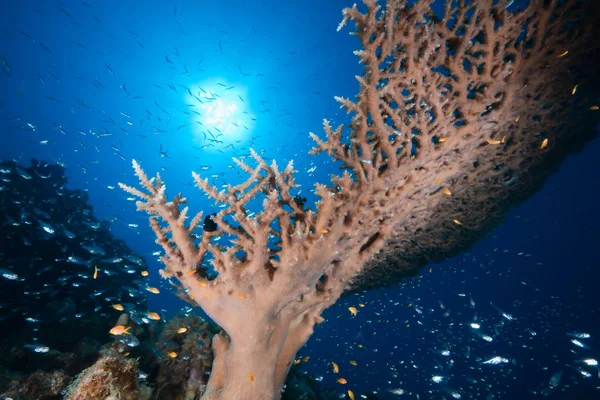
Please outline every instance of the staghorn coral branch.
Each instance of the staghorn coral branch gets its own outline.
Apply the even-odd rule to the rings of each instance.
[[[194,231],[202,220],[203,214],[203,212],[201,211],[197,213],[192,220],[189,225],[189,229],[190,231]]]
[[[547,151],[540,151],[540,142],[548,136],[551,143],[574,141],[568,115],[582,115],[585,109],[571,93],[583,54],[598,52],[591,33],[597,24],[598,13],[588,1],[535,0],[524,10],[510,11],[490,0],[478,0],[466,6],[464,1],[447,1],[440,21],[431,10],[432,1],[420,1],[410,5],[405,0],[388,0],[384,10],[369,0],[365,12],[359,12],[356,5],[345,10],[341,27],[353,19],[363,48],[355,53],[364,67],[363,76],[359,78],[360,92],[356,100],[338,99],[340,105],[353,115],[350,130],[333,135],[326,131],[327,142],[315,139],[317,146],[311,153],[326,151],[331,154],[349,140],[343,160],[353,179],[344,183],[339,177],[332,180],[355,204],[372,207],[375,223],[361,224],[360,230],[374,232],[364,244],[376,256],[358,271],[353,284],[378,285],[391,274],[401,277],[403,268],[416,267],[432,257],[436,246],[451,248],[453,244],[476,236],[458,232],[451,220],[470,221],[469,233],[489,225],[489,212],[499,213],[486,197],[486,189],[503,194],[502,201],[507,205],[521,191],[529,192],[523,178],[531,167],[541,164]],[[390,251],[385,255],[377,255],[380,240],[384,236]],[[420,236],[422,243],[430,243],[427,248],[405,238],[410,235]],[[443,186],[452,186],[452,196],[440,196]],[[361,164],[346,162],[347,158],[363,160]],[[360,215],[350,216],[345,218],[361,221]],[[367,195],[352,196],[356,190]],[[370,161],[372,169],[361,165]],[[454,237],[446,239],[449,231]]]
[[[157,237],[157,241],[165,251],[163,259],[167,268],[163,272],[164,277],[175,277],[181,281],[182,285],[200,303],[199,288],[227,286],[227,293],[236,292],[238,296],[255,295],[262,285],[257,282],[271,280],[274,267],[265,268],[269,264],[278,264],[275,260],[270,261],[268,242],[270,235],[279,236],[281,241],[289,242],[295,232],[314,230],[312,223],[312,214],[307,214],[294,201],[290,191],[296,187],[293,178],[294,169],[292,162],[281,172],[275,163],[269,167],[256,152],[251,152],[258,165],[253,169],[244,163],[238,164],[251,176],[244,182],[235,186],[230,185],[227,192],[219,192],[197,174],[193,174],[196,184],[210,197],[221,203],[227,203],[227,207],[212,218],[219,229],[218,233],[203,232],[199,246],[195,246],[191,235],[202,217],[201,213],[197,214],[188,227],[184,226],[189,209],[181,206],[187,201],[180,194],[170,202],[166,202],[165,187],[159,176],[154,182],[148,179],[137,162],[134,162],[134,169],[141,185],[151,194],[145,193],[120,183],[124,190],[141,198],[137,208],[151,214],[151,226]],[[262,211],[253,218],[248,217],[245,207],[249,201],[261,193],[266,194]],[[201,263],[209,252],[213,256],[212,265],[219,274],[210,284],[204,278],[208,273]],[[211,238],[225,234],[230,235],[232,246],[222,247],[210,243]],[[256,282],[250,287],[238,287],[239,282],[247,280],[250,275]],[[271,224],[280,218],[283,229],[278,232],[270,230]],[[303,219],[304,223],[298,223],[290,218],[286,206],[291,207],[297,218]],[[229,214],[238,225],[234,225],[225,219]],[[168,224],[164,227],[160,226],[158,217]],[[244,253],[243,259],[235,255],[240,251]],[[280,271],[290,267],[279,264]]]

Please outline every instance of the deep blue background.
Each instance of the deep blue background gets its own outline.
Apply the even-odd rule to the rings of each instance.
[[[361,70],[353,51],[361,46],[349,27],[336,33],[342,9],[353,2],[339,0],[278,2],[218,1],[62,1],[28,1],[5,3],[0,18],[0,111],[1,159],[15,159],[26,164],[33,157],[66,165],[70,188],[87,189],[97,217],[111,220],[113,232],[151,263],[151,285],[167,289],[156,273],[160,266],[152,253],[158,250],[144,214],[136,213],[134,204],[117,188],[117,182],[134,183],[130,159],[138,159],[149,175],[160,170],[171,196],[183,190],[194,210],[217,211],[190,183],[193,169],[219,185],[241,181],[230,157],[247,155],[249,146],[284,165],[293,158],[303,192],[312,201],[312,183],[326,182],[334,167],[326,158],[306,156],[312,145],[307,132],[322,134],[323,117],[340,124],[346,118],[332,96],[353,97],[359,88],[354,78]],[[553,373],[564,370],[559,387],[551,398],[592,398],[600,384],[597,370],[587,368],[594,377],[587,379],[567,364],[580,368],[576,361],[597,354],[598,310],[596,291],[600,282],[596,249],[599,241],[597,202],[600,141],[596,140],[582,154],[572,156],[534,197],[508,214],[506,222],[467,253],[422,271],[424,275],[388,289],[347,297],[325,313],[325,322],[300,354],[312,356],[302,368],[339,392],[377,390],[383,398],[396,398],[387,390],[401,387],[421,399],[449,397],[456,390],[465,398],[529,398],[546,386]],[[207,148],[197,120],[216,133],[205,119],[190,112],[208,113],[194,106],[184,87],[213,91],[238,108],[232,119],[245,127],[227,133],[216,148]],[[183,303],[165,292],[151,300],[152,308],[176,312]],[[582,351],[570,343],[567,332],[588,331],[592,351]],[[484,331],[495,338],[491,344],[476,337],[467,326],[476,313]],[[512,361],[502,366],[482,366],[481,362],[497,354]],[[503,319],[489,301],[516,318],[493,330]],[[359,314],[352,318],[346,307],[358,306]],[[333,374],[330,361],[340,364],[340,375]],[[432,375],[445,376],[444,384],[433,383]],[[349,381],[345,387],[334,382],[341,375]],[[439,354],[444,348],[450,349],[450,358]],[[448,358],[454,359],[454,366],[448,370]],[[476,308],[468,306],[471,296]]]

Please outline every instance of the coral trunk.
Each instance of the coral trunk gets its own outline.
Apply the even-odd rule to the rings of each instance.
[[[281,398],[281,389],[290,366],[297,351],[305,341],[292,343],[289,339],[287,327],[267,328],[260,330],[254,330],[233,336],[230,342],[220,336],[215,336],[213,346],[216,357],[213,364],[213,369],[208,384],[208,389],[201,400],[276,400]]]

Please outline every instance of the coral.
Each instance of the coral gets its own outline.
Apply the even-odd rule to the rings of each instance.
[[[26,378],[13,381],[9,390],[0,395],[1,398],[12,398],[22,400],[47,400],[57,398],[68,385],[72,379],[63,371],[57,370],[51,372],[37,371],[30,376]]]
[[[152,388],[144,384],[140,384],[139,391],[139,400],[149,400],[153,398],[154,390],[153,392]]]
[[[64,398],[66,400],[105,400],[109,398],[116,398],[120,400],[137,400],[141,397],[138,384],[138,372],[137,363],[135,360],[116,355],[101,357],[95,364],[83,371],[69,387]]]
[[[561,160],[595,136],[600,115],[594,111],[600,86],[597,65],[599,59],[600,9],[593,0],[532,0],[528,6],[505,7],[505,3],[489,0],[437,2],[446,7],[437,14],[430,8],[432,1],[420,1],[411,7],[405,0],[388,0],[385,8],[369,0],[364,14],[355,6],[344,10],[344,21],[353,20],[363,48],[355,53],[364,67],[363,77],[358,77],[360,92],[355,101],[339,98],[343,108],[354,116],[349,130],[326,128],[328,142],[320,142],[315,152],[325,151],[348,166],[357,180],[369,179],[376,173],[386,191],[356,199],[356,209],[375,207],[383,214],[392,215],[396,222],[386,240],[385,250],[372,257],[352,283],[353,288],[379,287],[393,283],[433,261],[439,261],[464,249],[500,222],[507,210],[539,189]],[[396,199],[391,208],[387,198]]]
[[[156,380],[157,387],[156,394],[156,399],[193,399],[198,398],[204,393],[213,361],[212,342],[211,338],[215,330],[209,323],[196,316],[191,315],[185,316],[177,315],[165,325],[158,342],[157,347],[162,356],[159,361],[159,371]],[[174,357],[168,356],[172,352],[176,353]]]
[[[204,399],[278,399],[286,375],[299,348],[308,340],[324,309],[332,305],[348,287],[390,282],[438,254],[444,254],[476,237],[519,196],[519,191],[540,172],[535,169],[562,152],[562,144],[572,136],[567,116],[583,119],[583,130],[590,128],[588,80],[574,98],[574,79],[596,79],[580,68],[575,76],[572,68],[587,53],[597,51],[597,45],[590,46],[591,31],[582,19],[595,17],[581,1],[532,0],[525,11],[513,12],[494,0],[480,0],[466,6],[463,1],[445,1],[442,22],[430,8],[434,0],[423,0],[409,6],[408,0],[389,0],[384,10],[373,0],[366,0],[366,14],[356,6],[344,10],[344,22],[355,21],[363,49],[355,52],[365,67],[363,76],[357,78],[361,89],[356,101],[337,99],[353,118],[348,130],[325,123],[326,141],[312,135],[317,145],[310,153],[325,153],[343,164],[344,174],[332,178],[331,186],[316,184],[315,192],[319,198],[314,211],[303,209],[292,192],[296,189],[292,162],[281,171],[274,161],[270,166],[255,152],[251,152],[255,167],[236,159],[237,166],[249,175],[246,181],[221,191],[194,173],[195,185],[223,208],[210,218],[216,226],[197,234],[203,214],[199,212],[187,223],[189,209],[181,193],[169,201],[160,174],[150,180],[136,160],[132,164],[142,190],[120,183],[120,187],[138,199],[137,208],[150,214],[150,225],[164,251],[162,277],[179,280],[181,296],[198,305],[228,334],[213,337],[214,362]],[[249,211],[251,201],[262,199],[262,210],[256,214]],[[215,239],[227,238],[230,245],[220,245]]]

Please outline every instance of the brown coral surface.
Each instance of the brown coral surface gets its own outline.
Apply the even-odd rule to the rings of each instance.
[[[491,0],[479,0],[468,6],[461,2],[447,2],[442,19],[430,12],[428,0],[409,8],[403,0],[389,0],[384,14],[376,16],[377,8],[371,5],[365,15],[355,7],[345,11],[346,17],[355,20],[364,50],[357,53],[366,67],[356,103],[340,99],[349,112],[354,112],[352,141],[370,140],[371,161],[379,168],[386,187],[395,191],[396,205],[391,212],[396,223],[381,252],[371,259],[352,285],[356,288],[378,287],[395,282],[433,261],[439,261],[463,250],[500,222],[504,212],[537,191],[568,153],[579,150],[595,135],[600,114],[596,109],[600,84],[597,76],[599,19],[600,8],[592,1],[557,1],[535,0],[525,10],[513,12],[506,9],[503,2],[493,5]],[[384,201],[389,191],[356,207],[366,207]],[[389,133],[389,141],[382,137],[381,131]]]

